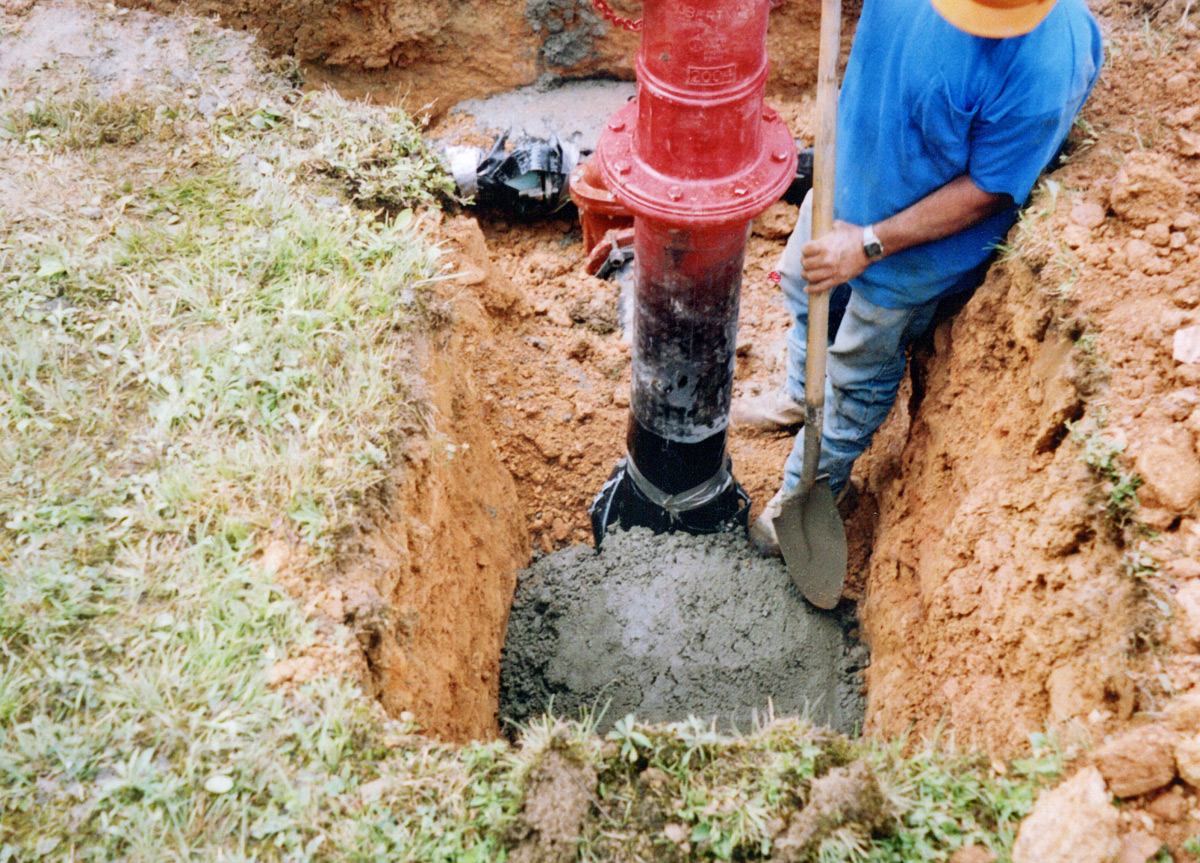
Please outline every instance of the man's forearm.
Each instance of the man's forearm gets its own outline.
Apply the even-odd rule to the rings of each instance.
[[[900,212],[875,224],[874,228],[885,256],[957,233],[1006,208],[1012,202],[1009,195],[983,192],[967,175],[961,175]],[[807,293],[820,293],[861,274],[870,264],[863,248],[863,227],[836,220],[832,230],[822,237],[815,238],[803,247],[801,257],[802,271],[808,283]]]
[[[885,251],[889,255],[902,250],[953,235],[1001,211],[1012,203],[1009,195],[984,192],[965,174],[949,182],[907,208],[875,224],[874,229]]]

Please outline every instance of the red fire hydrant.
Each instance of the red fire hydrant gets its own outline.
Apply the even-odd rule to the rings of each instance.
[[[614,114],[600,138],[596,154],[606,185],[635,216],[635,278],[631,410],[627,433],[627,452],[589,508],[597,546],[609,524],[705,534],[747,525],[749,499],[733,477],[725,445],[733,379],[739,297],[745,248],[751,220],[782,196],[794,176],[797,155],[791,134],[777,114],[763,103],[767,75],[766,36],[770,0],[644,0],[641,44],[637,57],[638,98]]]

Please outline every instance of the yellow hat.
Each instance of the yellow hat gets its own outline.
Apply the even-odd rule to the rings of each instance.
[[[1055,5],[1056,0],[932,0],[933,7],[948,21],[957,28],[973,35],[990,38],[1005,38],[1026,34],[1035,28],[1045,17]]]

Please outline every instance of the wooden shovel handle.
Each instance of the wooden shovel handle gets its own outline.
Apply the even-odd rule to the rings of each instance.
[[[822,0],[817,89],[818,125],[814,155],[812,238],[820,237],[832,230],[833,214],[838,92],[836,74],[840,50],[841,0]],[[807,490],[815,482],[820,453],[824,406],[830,291],[809,296],[806,369],[805,404],[805,448],[799,488]]]

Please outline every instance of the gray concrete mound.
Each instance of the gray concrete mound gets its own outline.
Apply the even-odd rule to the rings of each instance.
[[[568,718],[604,710],[601,731],[628,713],[655,722],[683,721],[691,716],[717,721],[720,728],[750,731],[772,702],[776,716],[806,714],[813,722],[847,733],[857,733],[864,711],[860,673],[867,660],[866,649],[845,636],[846,620],[808,605],[791,582],[781,561],[758,558],[740,533],[714,536],[658,535],[637,528],[628,532],[610,531],[599,554],[587,547],[573,547],[541,558],[520,574],[501,663],[500,712],[502,720],[522,722],[548,711]]]

